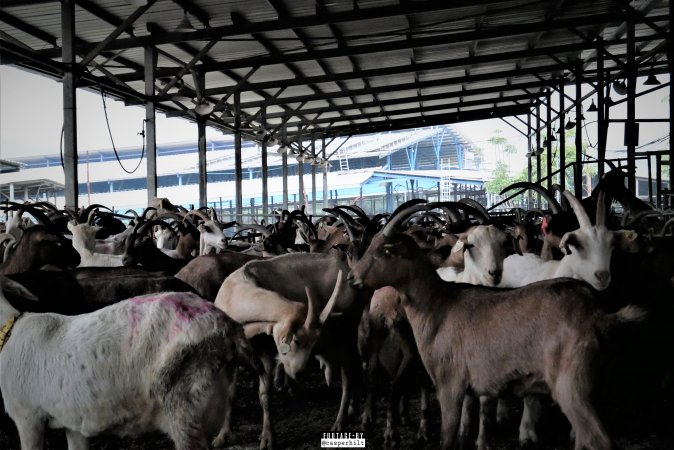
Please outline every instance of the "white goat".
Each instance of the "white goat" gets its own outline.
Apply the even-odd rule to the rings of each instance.
[[[505,256],[505,247],[506,235],[493,225],[479,225],[470,228],[465,232],[460,234],[456,243],[452,248],[450,256],[447,260],[453,266],[438,267],[437,272],[443,280],[490,286],[499,285],[503,271],[503,263]]]
[[[42,449],[44,427],[65,428],[69,450],[88,449],[87,437],[104,433],[135,435],[148,431],[161,430],[169,435],[178,450],[208,449],[209,440],[221,422],[228,406],[223,400],[236,364],[236,354],[250,349],[243,336],[241,328],[215,307],[195,294],[171,292],[136,297],[88,314],[69,316],[47,313],[20,313],[9,304],[0,289],[0,322],[7,325],[7,339],[0,340],[0,388],[7,412],[17,426],[23,450]],[[31,299],[32,294],[20,285],[3,277],[0,281],[0,288]]]
[[[79,254],[81,258],[81,264],[77,267],[112,267],[123,266],[124,255],[118,255],[95,252],[96,242],[96,234],[101,227],[97,226],[93,226],[86,224],[76,224],[72,222],[68,222],[68,228],[72,234],[72,244]]]
[[[515,255],[508,256],[504,262],[504,272],[500,287],[520,287],[538,281],[555,278],[568,277],[586,281],[597,290],[604,290],[609,286],[611,279],[610,270],[610,259],[613,248],[617,245],[622,245],[637,238],[637,234],[633,231],[621,230],[615,231],[607,229],[605,225],[604,196],[603,192],[599,194],[596,225],[593,225],[579,200],[567,191],[563,193],[569,201],[578,219],[580,227],[574,231],[565,233],[560,242],[560,248],[567,254],[560,260],[545,260],[533,254]]]

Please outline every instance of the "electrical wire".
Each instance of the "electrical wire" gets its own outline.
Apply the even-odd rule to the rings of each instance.
[[[126,173],[131,174],[135,173],[140,166],[143,160],[145,152],[145,120],[143,120],[142,130],[139,134],[143,137],[143,142],[141,155],[138,163],[136,167],[131,171],[130,171],[124,167],[117,151],[112,134],[107,111],[107,107],[105,99],[105,95],[102,86],[99,85],[107,127],[110,138],[112,145],[113,150],[117,160],[120,166]]]

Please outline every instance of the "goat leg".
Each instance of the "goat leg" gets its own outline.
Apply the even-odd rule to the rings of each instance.
[[[351,393],[352,388],[351,383],[352,383],[352,379],[349,368],[348,368],[343,365],[341,369],[341,375],[342,393],[339,411],[336,419],[331,431],[338,432],[344,430],[346,422],[349,404],[352,392]]]
[[[416,438],[420,442],[428,442],[428,410],[429,388],[422,382],[420,389],[420,418],[419,427]]]
[[[259,398],[263,411],[263,418],[262,431],[260,437],[260,450],[266,449],[269,450],[273,449],[273,430],[271,422],[270,409],[270,397],[272,381],[272,357],[268,354],[263,354],[260,359],[264,367],[264,374],[261,374],[259,378]]]
[[[443,377],[435,377],[434,381],[437,391],[437,395],[441,411],[441,450],[453,450],[461,417],[462,404],[466,395],[466,386],[464,380],[457,377],[450,377],[449,373],[457,371],[451,369],[442,373]]]
[[[89,448],[88,438],[76,431],[68,429],[66,429],[66,435],[68,446],[68,450],[88,450]]]
[[[535,428],[541,413],[541,404],[539,398],[535,396],[525,396],[524,398],[523,413],[519,428],[519,441],[520,445],[525,445],[527,442],[538,443],[538,437]]]

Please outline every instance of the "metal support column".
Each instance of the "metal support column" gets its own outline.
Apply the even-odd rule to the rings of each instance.
[[[535,153],[532,148],[531,123],[531,111],[529,110],[527,114],[527,143],[529,151],[529,156],[527,159],[527,171],[528,181],[532,183],[532,158]],[[532,203],[532,197],[530,188],[527,192],[527,209],[531,210],[533,206]]]
[[[282,159],[283,195],[283,209],[286,210],[288,209],[288,152],[283,153]],[[282,129],[282,141],[285,145],[289,145],[287,142],[286,126],[284,125]]]
[[[147,171],[146,175],[147,179],[147,190],[148,206],[152,204],[153,200],[157,197],[157,162],[156,139],[156,116],[154,96],[155,92],[155,75],[157,63],[157,50],[152,46],[149,45],[144,48],[144,63],[145,95],[150,99],[145,105],[145,119],[144,136],[147,159],[146,161]]]
[[[575,106],[576,134],[575,138],[576,156],[576,162],[574,176],[574,195],[578,198],[582,198],[582,131],[581,108],[581,99],[582,95],[581,91],[582,81],[582,60],[576,60],[575,69],[576,93],[574,102]]]
[[[62,0],[61,5],[62,62],[70,68],[63,76],[63,142],[65,185],[65,205],[76,210],[78,206],[78,173],[77,166],[78,162],[77,141],[76,87],[77,83],[75,44],[75,0]]]
[[[608,123],[605,119],[604,80],[604,57],[603,50],[604,44],[603,40],[600,36],[597,41],[598,46],[597,49],[597,117],[598,143],[598,170],[599,180],[604,176],[604,164],[606,152],[606,147],[608,127]]]
[[[297,163],[298,185],[299,195],[298,195],[300,207],[306,203],[305,195],[304,182],[304,161],[298,159]],[[302,124],[298,128],[298,134],[297,141],[299,149],[300,154],[300,158],[304,158],[304,149],[302,145]]]
[[[551,96],[551,92],[552,91],[548,90],[546,96],[546,142],[546,171],[547,181],[546,186],[549,191],[552,191],[552,187],[553,181],[551,176],[552,170],[552,119]]]
[[[636,192],[636,157],[637,131],[635,118],[636,80],[635,49],[635,27],[633,18],[629,17],[627,20],[627,105],[627,114],[625,126],[625,134],[627,142],[627,173],[628,189],[632,192]]]
[[[207,179],[206,156],[206,119],[199,115],[197,119],[198,139],[198,159],[199,181],[199,207],[207,206]]]
[[[261,167],[262,189],[262,214],[265,224],[269,222],[268,181],[268,138],[264,138],[261,144]],[[261,113],[261,121],[266,127],[266,107],[263,107]]]
[[[669,35],[670,33],[669,39],[670,45],[667,46],[668,64],[670,82],[669,93],[669,127],[670,131],[669,144],[669,190],[674,190],[674,89],[670,81],[674,80],[674,46],[670,44],[673,42],[674,36],[672,36],[674,33],[670,26]],[[674,19],[674,7],[670,1],[669,3],[669,23],[671,24]]]
[[[565,83],[564,75],[559,76],[559,137],[557,140],[557,144],[559,144],[559,185],[564,189],[566,189],[566,169],[563,168],[566,166],[566,115],[564,112],[564,81]]]
[[[241,123],[240,92],[234,92],[234,107],[235,125],[234,140],[235,162],[235,181],[236,211],[236,219],[239,223],[243,223],[242,213],[243,211],[242,188],[242,146]]]
[[[323,169],[323,208],[328,208],[328,174],[330,166],[329,162],[327,162],[326,157],[327,156],[326,151],[325,137],[322,138],[322,159],[327,163]]]
[[[536,182],[538,183],[541,179],[542,170],[541,169],[541,129],[541,102],[539,97],[536,104],[536,165]],[[541,195],[537,193],[537,207],[541,208]]]
[[[311,167],[311,179],[312,191],[311,212],[312,216],[316,214],[316,167],[315,163],[316,157],[316,147],[315,136],[312,132],[311,139],[311,152],[313,160]]]

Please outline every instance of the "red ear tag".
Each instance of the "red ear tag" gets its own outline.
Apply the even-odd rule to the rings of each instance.
[[[542,232],[546,235],[549,234],[548,229],[547,231],[548,225],[548,220],[547,216],[544,216],[541,224],[541,228]]]

